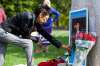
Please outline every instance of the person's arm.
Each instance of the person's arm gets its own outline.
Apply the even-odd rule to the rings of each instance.
[[[58,48],[62,47],[62,43],[61,42],[57,40],[45,31],[40,24],[36,23],[35,24],[35,25],[37,29],[38,32],[50,42],[56,47]]]
[[[43,0],[43,5],[42,3],[43,6],[48,5],[46,6],[51,7],[51,3],[50,0]]]
[[[63,44],[55,38],[49,34],[44,30],[40,24],[36,23],[35,24],[35,25],[37,29],[38,32],[50,42],[51,42],[51,45],[52,43],[55,47],[60,48],[65,48],[67,52],[70,52],[70,47],[64,44]]]
[[[53,20],[55,21],[53,22],[58,22],[60,14],[55,8],[51,8],[50,10],[51,14],[53,14],[55,16]]]
[[[5,12],[3,8],[2,7],[2,11],[3,21],[6,21],[7,17]]]

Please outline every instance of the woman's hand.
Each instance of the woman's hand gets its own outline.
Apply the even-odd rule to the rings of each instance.
[[[70,46],[63,44],[62,43],[62,48],[65,48],[68,53],[69,53],[71,49]]]

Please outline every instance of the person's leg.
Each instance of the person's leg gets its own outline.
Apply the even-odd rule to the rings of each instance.
[[[27,41],[26,40],[27,44],[30,44],[26,46],[28,47],[25,47],[25,49],[27,60],[27,66],[32,66],[32,57],[33,49],[33,45],[32,41],[28,40]]]
[[[42,46],[43,50],[43,52],[48,52],[48,47],[50,44],[50,42],[41,35],[39,36],[41,36],[40,41],[40,45]]]
[[[6,45],[4,45],[4,44],[0,42],[0,66],[3,66],[4,62],[5,55],[6,49]]]
[[[9,41],[10,41],[11,41],[10,45],[11,43],[13,44],[20,45],[18,46],[24,47],[26,53],[27,61],[27,66],[32,66],[32,56],[33,46],[33,42],[29,39],[22,39],[15,36],[9,33],[8,34],[7,36],[9,37],[7,37]],[[12,40],[10,40],[10,39],[11,39]]]
[[[43,43],[43,47],[41,48],[43,48],[43,52],[47,52],[46,53],[48,52],[48,47],[49,49],[48,45],[44,45]]]
[[[25,50],[27,58],[27,66],[32,66],[32,54],[33,46],[33,42],[29,39],[23,39],[16,36],[10,33],[5,32],[2,28],[0,28],[1,32],[0,31],[0,35],[1,33],[0,38],[2,38],[1,41],[11,44],[14,44],[22,47],[26,49]]]

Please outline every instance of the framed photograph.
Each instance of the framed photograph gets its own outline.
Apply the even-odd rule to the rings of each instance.
[[[74,10],[70,11],[69,16],[69,44],[72,44],[72,39],[71,39],[74,34],[75,36],[76,32],[84,32],[88,33],[89,29],[87,28],[89,27],[88,24],[88,9],[86,8],[82,8],[84,9]]]
[[[70,56],[69,59],[69,64],[73,65],[74,63],[75,50],[74,46],[75,48],[75,41],[77,33],[82,32],[88,33],[89,29],[87,28],[89,27],[88,24],[88,9],[86,8],[81,8],[83,9],[75,10],[70,11],[69,16],[69,45],[73,47],[71,50]],[[83,66],[86,66],[86,59],[83,64]]]

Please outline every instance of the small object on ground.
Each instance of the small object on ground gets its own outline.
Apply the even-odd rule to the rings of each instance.
[[[56,65],[58,66],[66,66],[66,63],[60,63],[58,64]]]
[[[16,66],[28,66],[24,64],[19,64],[17,65],[13,65]]]
[[[43,51],[39,50],[34,50],[34,53],[41,53]]]
[[[17,65],[13,65],[16,66],[28,66],[25,64],[19,64]],[[34,64],[33,66],[38,66]]]

